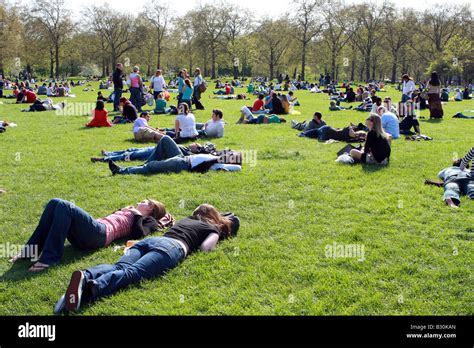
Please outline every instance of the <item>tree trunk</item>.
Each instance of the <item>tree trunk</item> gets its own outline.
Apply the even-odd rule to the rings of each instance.
[[[306,49],[307,43],[305,42],[303,42],[302,53],[302,57],[301,74],[301,80],[304,81],[305,79],[305,75],[306,57]]]
[[[397,60],[396,55],[395,53],[392,65],[392,66],[391,83],[394,84],[396,80],[397,68]]]
[[[211,78],[214,79],[216,78],[216,54],[215,49],[213,46],[211,49]]]
[[[239,71],[239,67],[234,64],[235,58],[233,60],[233,76],[234,80],[238,79]]]
[[[354,81],[355,77],[355,59],[352,59],[351,64],[351,75],[350,80],[353,81]]]
[[[157,52],[157,69],[160,69],[161,65],[161,53],[162,51],[161,46],[161,42],[158,43]]]
[[[366,78],[366,82],[368,82],[370,79],[371,60],[370,52],[367,52],[365,59]]]
[[[106,74],[106,65],[105,58],[103,58],[102,61],[102,77],[106,78],[104,77],[108,76]]]
[[[336,55],[334,51],[333,50],[331,57],[331,75],[335,80],[336,72]]]
[[[50,47],[50,78],[53,78],[54,76],[54,54],[53,49],[54,48]]]
[[[55,76],[57,80],[59,77],[59,63],[60,65],[59,58],[59,50],[60,48],[58,44],[56,44],[55,47]]]

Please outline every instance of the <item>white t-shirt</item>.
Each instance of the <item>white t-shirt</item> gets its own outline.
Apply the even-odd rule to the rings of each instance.
[[[207,162],[214,160],[218,160],[220,158],[218,157],[213,155],[207,154],[197,154],[199,155],[194,155],[190,156],[191,162],[191,168],[194,168],[202,163]]]
[[[403,89],[402,93],[406,95],[411,96],[412,93],[416,88],[415,84],[413,80],[409,80],[409,81],[403,83]]]
[[[165,81],[162,75],[158,76],[154,76],[150,79],[153,84],[153,90],[156,92],[161,92],[166,85]]]
[[[179,123],[180,131],[180,137],[185,138],[192,138],[197,136],[198,134],[195,124],[195,116],[191,113],[190,113],[186,115],[183,114],[177,115],[176,119]]]
[[[206,124],[205,132],[208,137],[211,137],[220,138],[224,136],[224,123],[222,120],[214,121],[211,118]]]
[[[148,123],[146,119],[141,117],[139,117],[134,121],[133,128],[133,133],[137,133],[140,128],[148,126]]]
[[[193,86],[197,86],[201,84],[203,82],[202,77],[201,75],[197,75],[194,80]]]

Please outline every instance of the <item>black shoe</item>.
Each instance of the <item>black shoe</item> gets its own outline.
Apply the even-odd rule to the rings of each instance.
[[[65,294],[65,308],[69,311],[74,311],[78,310],[81,304],[81,299],[82,295],[85,285],[85,277],[83,272],[79,270],[72,272],[71,280]]]
[[[117,165],[111,160],[108,161],[109,169],[111,170],[112,174],[113,175],[114,175],[118,174],[121,168]]]

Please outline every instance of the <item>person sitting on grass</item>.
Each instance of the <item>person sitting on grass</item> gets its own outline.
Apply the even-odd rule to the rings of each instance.
[[[354,109],[355,110],[365,112],[369,112],[372,110],[373,102],[370,96],[368,96],[363,100],[365,101]]]
[[[394,114],[398,117],[398,112],[397,108],[393,105],[391,97],[385,97],[384,100],[383,105],[386,109],[388,111]]]
[[[291,106],[300,106],[300,104],[297,97],[294,96],[294,92],[293,91],[289,91],[289,93],[287,95],[288,102],[289,102]]]
[[[204,124],[196,124],[196,128],[198,131],[199,137],[220,138],[224,136],[224,128],[225,122],[222,120],[223,116],[223,112],[219,109],[213,109],[212,112],[211,119]]]
[[[231,95],[231,86],[230,86],[227,81],[224,86],[224,90],[219,90],[214,92],[213,94],[216,95]]]
[[[254,102],[252,107],[249,107],[250,110],[251,108],[251,112],[255,114],[262,113],[268,113],[269,110],[266,110],[264,106],[264,96],[263,94],[259,94],[257,98]]]
[[[385,108],[385,107],[381,106],[377,109],[377,113],[381,118],[382,126],[383,130],[387,133],[394,139],[398,139],[400,136],[400,128],[398,118],[396,115],[389,111]]]
[[[349,89],[349,90],[346,95],[346,102],[351,103],[356,101],[356,95],[352,87],[350,88]]]
[[[115,265],[105,264],[83,270],[77,270],[72,273],[70,281],[65,293],[55,306],[55,313],[59,314],[63,311],[76,311],[85,304],[94,302],[102,297],[111,295],[132,284],[138,284],[141,280],[155,278],[178,266],[186,257],[198,251],[207,252],[213,251],[217,247],[218,243],[236,236],[240,225],[240,219],[231,213],[221,214],[214,206],[207,204],[201,204],[194,211],[191,216],[179,220],[161,236],[149,237],[135,243],[131,247],[127,248],[124,254]]]
[[[190,112],[190,108],[183,98],[183,102],[178,107],[178,114],[175,120],[175,126],[174,130],[165,129],[167,135],[173,138],[179,142],[183,142],[189,140],[196,139],[198,135],[197,128],[196,130],[195,116]]]
[[[181,150],[174,140],[168,136],[164,136],[160,141],[156,149],[144,165],[124,168],[118,166],[112,161],[108,162],[112,175],[118,174],[123,175],[129,174],[136,175],[150,175],[160,173],[179,173],[184,171],[204,173],[210,170],[241,171],[241,158],[224,155],[218,156],[210,154],[200,154],[184,156]]]
[[[331,111],[335,111],[348,110],[352,109],[352,106],[346,107],[341,106],[337,105],[335,101],[331,101],[330,103],[329,110]]]
[[[163,97],[163,93],[158,93],[155,103],[154,113],[157,114],[165,114],[169,112],[169,111],[167,108],[167,103],[165,99]]]
[[[108,102],[109,99],[102,95],[104,94],[100,91],[98,91],[97,96],[97,101],[100,101],[98,100],[105,102],[103,103]]]
[[[273,90],[270,95],[271,97],[271,106],[270,113],[273,114],[279,115],[282,114],[287,114],[287,109],[286,111],[283,105],[282,99],[280,99],[278,95]]]
[[[391,152],[390,141],[390,136],[383,130],[380,116],[376,114],[372,114],[366,119],[366,124],[369,130],[366,137],[366,141],[363,150],[352,149],[349,155],[353,158],[355,162],[359,162],[367,164],[373,164],[388,165]]]
[[[34,232],[19,254],[13,257],[9,262],[15,262],[21,259],[30,259],[39,256],[38,260],[29,268],[29,272],[40,272],[60,262],[63,254],[64,244],[66,239],[76,248],[84,250],[91,250],[105,247],[109,245],[115,240],[123,238],[141,238],[158,229],[172,225],[174,219],[166,210],[165,206],[161,203],[153,200],[147,199],[134,206],[123,208],[104,218],[96,219],[73,203],[62,199],[55,198],[49,201]],[[35,247],[41,255],[32,255],[29,249]]]
[[[471,92],[471,91],[468,86],[466,86],[463,92],[463,98],[464,100],[468,100],[472,99],[471,94],[470,96]]]
[[[424,184],[433,185],[440,187],[444,187],[443,201],[450,207],[455,209],[459,208],[461,202],[459,196],[464,195],[471,199],[474,199],[474,176],[468,170],[469,164],[463,165],[463,160],[456,160],[451,167],[445,168],[438,173],[438,177],[444,181],[440,182],[434,181],[427,179]],[[474,153],[474,148],[470,150],[473,155]]]
[[[37,95],[47,95],[47,85],[48,84],[44,83],[40,86],[39,87],[37,93]]]
[[[377,111],[380,106],[382,106],[382,99],[379,97],[376,96],[373,98],[373,102],[374,101],[372,106],[371,113],[377,113]]]
[[[454,100],[458,102],[463,101],[463,96],[461,91],[458,87],[456,90],[456,94],[454,98]]]
[[[440,100],[443,102],[448,102],[449,100],[449,93],[447,89],[445,88],[443,88],[441,93]]]
[[[113,124],[120,124],[131,123],[135,121],[138,117],[138,113],[136,107],[125,97],[121,97],[119,101],[119,106],[121,110],[121,116],[115,116],[113,120]]]
[[[104,101],[100,100],[97,100],[96,104],[96,108],[93,110],[92,114],[93,118],[90,122],[86,124],[86,127],[110,127],[113,125],[109,122],[108,117],[108,112],[105,108],[105,106]]]
[[[305,121],[301,123],[298,122],[294,120],[292,120],[291,125],[292,129],[295,129],[300,131],[304,131],[304,132],[319,128],[326,125],[325,121],[322,120],[323,115],[319,112],[315,112],[312,119],[309,122]]]
[[[139,142],[158,142],[166,133],[159,131],[159,129],[151,127],[148,125],[151,115],[147,112],[142,112],[139,117],[134,122],[132,131],[134,135],[134,139]]]

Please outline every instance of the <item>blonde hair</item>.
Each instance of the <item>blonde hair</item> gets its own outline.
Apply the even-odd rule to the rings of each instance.
[[[164,217],[167,213],[166,209],[164,204],[155,200],[151,199],[148,199],[148,200],[153,206],[152,216],[157,220],[159,220]]]
[[[231,235],[231,221],[227,217],[223,217],[217,210],[215,207],[209,204],[201,204],[194,210],[192,216],[200,220],[217,227],[221,233],[219,235],[220,240],[229,238]]]

